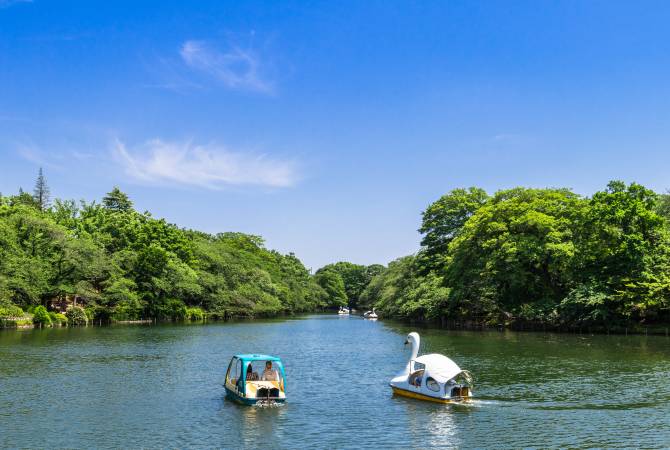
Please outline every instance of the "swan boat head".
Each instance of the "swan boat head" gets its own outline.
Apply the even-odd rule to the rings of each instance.
[[[415,332],[412,332],[407,335],[407,337],[405,341],[405,345],[411,345],[411,352],[410,361],[417,358],[420,345],[420,338],[419,334]]]
[[[443,403],[461,402],[469,399],[472,395],[472,377],[468,371],[461,369],[452,359],[440,354],[430,354],[418,356],[420,344],[420,337],[418,333],[412,332],[407,335],[404,345],[411,345],[411,356],[404,370],[391,380],[390,384],[394,393],[403,396]]]

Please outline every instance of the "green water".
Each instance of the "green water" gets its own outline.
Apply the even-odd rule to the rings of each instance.
[[[67,447],[71,448],[192,447],[338,448],[523,447],[670,447],[670,339],[656,336],[601,336],[500,332],[461,332],[421,328],[422,352],[445,353],[476,375],[475,400],[471,405],[442,405],[391,396],[388,380],[405,364],[409,352],[402,344],[409,327],[385,322],[369,322],[356,317],[314,316],[299,319],[202,325],[125,326],[0,332],[0,446],[5,447]],[[288,381],[288,404],[275,408],[242,407],[225,399],[221,382],[231,355],[243,352],[266,352],[283,357]]]

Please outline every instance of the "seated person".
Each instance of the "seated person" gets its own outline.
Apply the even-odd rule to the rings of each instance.
[[[411,374],[408,381],[409,383],[410,384],[415,386],[418,387],[421,385],[422,377],[424,373],[424,370],[420,370]]]
[[[249,381],[257,381],[259,378],[258,373],[253,371],[253,367],[250,365],[247,369],[246,380]]]
[[[278,381],[279,379],[278,373],[277,371],[273,369],[273,365],[271,361],[267,361],[265,366],[265,370],[263,372],[261,376],[261,380],[266,381]]]

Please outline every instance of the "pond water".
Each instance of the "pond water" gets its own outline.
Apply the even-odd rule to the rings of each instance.
[[[0,447],[136,448],[175,447],[353,448],[508,447],[670,447],[670,341],[667,337],[566,335],[545,333],[473,332],[421,329],[422,352],[444,353],[475,374],[475,401],[468,405],[441,405],[392,396],[388,380],[405,365],[410,351],[402,345],[410,327],[390,322],[370,322],[360,318],[316,315],[296,319],[195,325],[122,326],[14,331],[0,331]],[[288,403],[270,408],[240,406],[226,399],[221,382],[232,354],[247,352],[263,352],[281,356],[286,367]]]

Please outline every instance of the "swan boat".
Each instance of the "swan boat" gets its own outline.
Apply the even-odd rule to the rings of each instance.
[[[368,311],[365,313],[364,314],[364,318],[372,320],[376,320],[378,317],[378,315],[376,313],[374,308],[373,307],[372,311]]]
[[[470,400],[472,396],[472,388],[473,378],[469,372],[460,368],[454,361],[441,354],[429,354],[418,356],[420,337],[418,333],[414,332],[408,334],[405,344],[411,344],[412,351],[410,359],[404,370],[395,376],[389,383],[394,394],[417,399],[441,403],[458,403]]]
[[[284,368],[280,358],[274,356],[259,354],[240,354],[234,356],[231,360],[226,374],[224,386],[228,397],[237,402],[247,405],[281,403],[286,401]]]
[[[350,314],[350,310],[346,307],[340,307],[340,308],[338,311],[338,315],[348,315]]]

